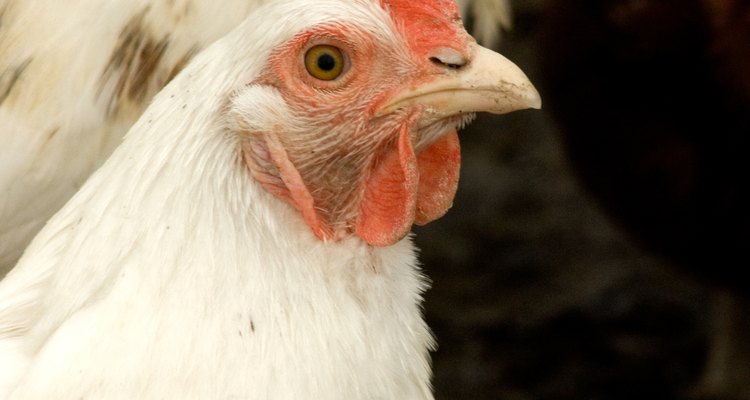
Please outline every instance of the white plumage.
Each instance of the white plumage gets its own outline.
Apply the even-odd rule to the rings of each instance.
[[[279,175],[289,185],[281,165],[263,166],[276,141],[292,140],[283,135],[303,126],[322,135],[330,130],[301,117],[293,95],[271,77],[292,72],[274,67],[280,62],[296,66],[297,58],[285,60],[276,53],[302,40],[327,41],[344,47],[373,45],[377,55],[405,56],[401,77],[428,65],[419,85],[407,85],[405,98],[391,97],[392,93],[363,92],[366,99],[397,99],[375,113],[357,108],[375,126],[398,123],[398,146],[389,138],[373,138],[373,151],[397,146],[402,167],[417,163],[405,154],[413,147],[427,154],[438,133],[455,128],[466,112],[485,110],[500,112],[539,105],[538,95],[516,66],[468,41],[456,48],[425,48],[424,59],[406,53],[408,49],[422,49],[402,30],[417,29],[394,21],[389,7],[410,9],[409,2],[354,0],[280,0],[258,10],[235,30],[202,53],[157,96],[114,153],[35,238],[16,267],[0,284],[0,399],[86,398],[359,399],[431,399],[429,357],[432,339],[420,313],[421,294],[426,285],[418,269],[411,240],[397,233],[384,247],[373,246],[360,236],[374,228],[350,225],[347,211],[334,236],[323,238],[299,206],[271,189],[268,181],[257,182],[259,165]],[[243,151],[261,138],[258,133],[278,135],[265,147]],[[357,48],[350,48],[348,74],[359,72]],[[380,158],[361,160],[366,170],[379,171]],[[83,104],[96,110],[112,107],[109,99]],[[445,86],[443,82],[459,82],[480,96]],[[100,154],[106,140],[79,150]],[[315,92],[325,97],[347,86]],[[300,166],[292,149],[287,147],[291,163]],[[83,93],[94,94],[96,87],[85,87]],[[373,177],[363,176],[368,190]],[[260,157],[251,167],[247,157]],[[294,116],[280,121],[273,115]],[[497,71],[485,70],[490,63]]]
[[[176,0],[46,1],[0,0],[0,143],[0,258],[0,278],[15,264],[22,251],[48,218],[63,205],[88,177],[111,153],[154,95],[198,52],[233,28],[251,12],[268,0]],[[467,9],[473,3],[479,38],[493,45],[501,25],[509,22],[505,0],[462,0],[462,6]]]

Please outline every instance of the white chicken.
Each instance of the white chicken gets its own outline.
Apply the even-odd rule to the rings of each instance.
[[[199,51],[239,24],[247,15],[268,0],[174,0],[46,1],[0,0],[0,143],[0,246],[0,280],[16,262],[22,251],[48,218],[64,204],[120,142],[123,135],[141,114],[152,97]],[[478,20],[486,40],[493,40],[492,28],[499,29],[498,21],[490,21],[493,14],[485,13]],[[467,6],[471,2],[503,2],[507,0],[462,0]]]
[[[114,153],[39,233],[12,272],[0,284],[0,399],[98,398],[337,399],[431,399],[429,353],[433,341],[420,313],[421,294],[425,287],[408,233],[413,222],[426,223],[448,211],[456,189],[460,158],[456,130],[475,110],[501,113],[540,105],[539,95],[522,72],[506,58],[479,46],[463,29],[456,5],[450,0],[277,0],[257,10],[240,26],[196,57],[153,101]]]

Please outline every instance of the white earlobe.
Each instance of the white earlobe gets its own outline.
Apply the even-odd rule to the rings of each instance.
[[[255,84],[245,87],[236,93],[231,99],[230,112],[230,128],[235,128],[241,131],[250,132],[268,132],[279,131],[282,124],[287,124],[294,119],[283,98],[277,90],[271,87]]]

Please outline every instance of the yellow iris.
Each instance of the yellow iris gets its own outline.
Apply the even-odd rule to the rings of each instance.
[[[318,45],[309,49],[305,55],[305,67],[310,75],[320,80],[329,81],[336,79],[342,74],[344,67],[344,57],[340,49],[329,45]]]

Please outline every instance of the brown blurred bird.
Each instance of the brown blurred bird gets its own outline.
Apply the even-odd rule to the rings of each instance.
[[[745,165],[750,125],[750,2],[742,0],[574,0],[549,3],[542,55],[543,91],[563,133],[569,154],[581,177],[604,207],[623,224],[637,241],[689,271],[694,276],[730,291],[730,304],[745,304],[750,282],[744,275],[744,259],[750,236],[750,222],[747,215],[748,181]],[[725,345],[714,345],[705,390],[728,398],[749,398],[747,333],[744,322],[720,333],[734,341],[734,355],[720,349]]]

